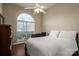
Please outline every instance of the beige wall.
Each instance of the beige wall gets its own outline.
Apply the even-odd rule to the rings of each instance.
[[[16,29],[17,21],[17,17],[19,14],[24,12],[29,14],[33,16],[32,17],[34,18],[36,24],[34,25],[36,25],[35,28],[35,33],[37,33],[41,32],[41,16],[39,15],[33,15],[33,12],[30,10],[26,11],[25,9],[24,11],[24,8],[11,4],[3,4],[3,13],[5,18],[5,22],[6,24],[10,24],[12,29],[12,31],[13,35],[12,33],[13,37],[12,42],[16,42]]]
[[[54,30],[74,30],[78,32],[79,32],[79,4],[57,4],[55,5],[51,8],[47,10],[47,14],[43,15],[43,31],[51,32],[49,31]]]
[[[0,12],[2,15],[2,3],[0,3]]]

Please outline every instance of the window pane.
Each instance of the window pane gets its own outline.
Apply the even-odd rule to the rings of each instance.
[[[27,24],[27,31],[35,31],[35,23],[30,23],[32,22],[28,23]]]
[[[17,20],[21,20],[25,21],[34,22],[34,19],[32,18],[33,17],[27,14],[23,13],[19,15],[17,19]]]
[[[26,22],[24,22],[24,31],[26,31]]]
[[[17,29],[18,33],[19,31],[23,32],[23,22],[19,22],[18,20],[17,25]]]
[[[35,22],[33,18],[31,18],[33,17],[28,14],[24,13],[20,14],[17,18],[17,40],[22,40],[22,38],[25,38],[23,37],[28,38],[29,38],[33,30],[34,32],[35,30]]]

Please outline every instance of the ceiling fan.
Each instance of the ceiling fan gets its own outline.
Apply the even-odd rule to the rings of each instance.
[[[37,13],[37,14],[40,13],[46,14],[45,9],[49,8],[48,7],[39,5],[37,2],[34,7],[27,7],[23,9],[33,9],[34,10],[34,14]]]

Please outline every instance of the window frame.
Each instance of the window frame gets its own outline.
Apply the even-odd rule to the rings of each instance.
[[[30,32],[30,34],[35,31],[35,22],[34,18],[30,15],[26,13],[22,13],[18,15],[20,16],[17,17],[17,36],[19,32],[20,33],[25,34],[25,33],[29,34]],[[26,25],[26,29],[25,31],[24,26],[25,28],[24,23],[27,24],[28,23],[34,23],[34,31],[27,31],[27,25]],[[32,21],[25,20],[27,21],[20,19],[18,18],[21,17],[23,16],[23,14],[26,14],[26,16],[27,17],[27,15],[31,17],[32,18],[26,18],[27,19],[32,19]],[[18,31],[18,22],[22,22],[23,24],[23,30],[22,31]],[[19,41],[18,38],[17,41]],[[23,40],[22,39],[22,41],[23,41]],[[22,16],[21,16],[21,15],[22,15]],[[24,17],[25,17],[25,16],[24,16]]]

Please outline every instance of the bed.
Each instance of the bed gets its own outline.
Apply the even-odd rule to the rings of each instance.
[[[49,35],[50,36],[40,37],[30,38],[26,41],[27,47],[28,52],[30,56],[71,56],[74,52],[78,50],[78,49],[75,38],[76,38],[76,32],[74,31],[51,31]]]

